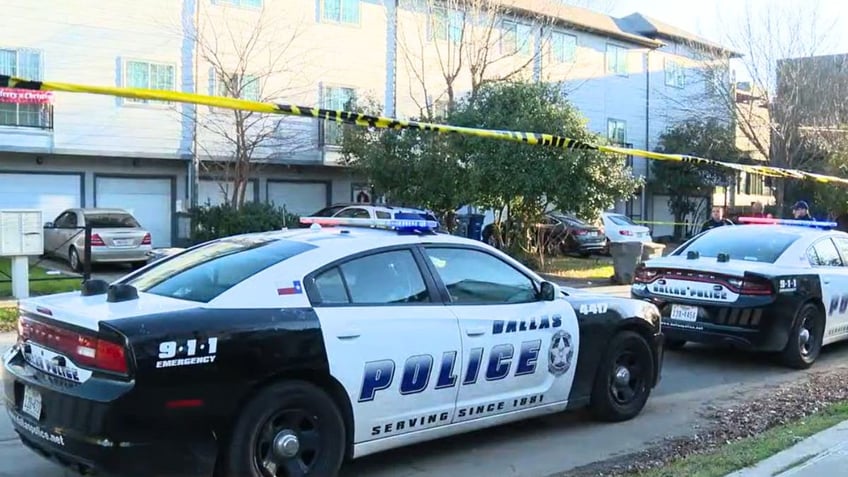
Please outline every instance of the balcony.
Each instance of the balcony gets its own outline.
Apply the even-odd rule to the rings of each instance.
[[[28,104],[0,103],[0,127],[24,128],[35,130],[51,131],[53,128],[53,117],[54,109],[52,104]]]

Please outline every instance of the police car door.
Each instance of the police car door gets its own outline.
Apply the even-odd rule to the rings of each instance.
[[[459,319],[463,356],[459,379],[460,386],[455,423],[523,410],[527,410],[567,400],[574,375],[573,361],[576,356],[579,338],[575,314],[565,300],[543,301],[538,298],[533,280],[507,262],[483,249],[464,246],[428,245],[424,250],[431,263],[431,268],[446,290],[451,309]]]
[[[848,334],[848,238],[835,235],[832,239],[839,253],[835,255],[829,239],[824,239],[812,245],[820,262],[825,264],[817,267],[821,273],[823,301],[827,312],[827,317],[824,338],[825,343],[845,338]]]
[[[443,306],[430,276],[421,272],[424,260],[410,248],[394,247],[352,257],[318,270],[307,277],[307,291],[320,321],[332,376],[344,386],[351,402],[355,420],[354,443],[396,436],[448,424],[452,420],[457,393],[453,375],[461,345],[456,317]]]

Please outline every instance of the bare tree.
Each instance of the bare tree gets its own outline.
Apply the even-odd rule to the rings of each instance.
[[[423,0],[416,3],[403,13],[412,13],[413,19],[401,15],[398,31],[398,51],[410,79],[409,94],[423,117],[432,118],[439,115],[439,109],[452,107],[462,93],[475,94],[483,84],[531,75],[534,64],[547,41],[547,37],[539,35],[540,29],[550,23],[550,17],[532,13],[520,7],[532,2],[513,0]],[[433,74],[433,64],[437,66],[438,74]]]
[[[308,85],[304,83],[300,72],[308,55],[300,38],[307,22],[274,14],[267,7],[260,12],[245,15],[200,12],[198,25],[189,39],[196,44],[199,82],[208,75],[209,94],[265,102],[296,98],[305,92]],[[313,147],[310,134],[304,134],[304,128],[310,126],[303,119],[262,114],[249,111],[199,107],[190,119],[194,122],[196,153],[200,158],[200,171],[221,178],[221,192],[227,195],[227,201],[236,208],[244,205],[247,186],[252,176],[263,164],[276,157],[289,156]],[[225,190],[229,182],[233,190]]]
[[[818,3],[814,0],[794,7],[781,3],[769,4],[768,8],[756,8],[748,1],[744,9],[734,10],[734,14],[741,13],[736,23],[726,18],[720,22],[727,28],[722,42],[743,55],[738,61],[741,81],[736,81],[727,63],[706,62],[700,70],[693,71],[692,78],[705,84],[701,98],[686,97],[685,104],[695,114],[705,115],[706,104],[718,108],[711,111],[733,119],[741,143],[752,156],[757,156],[774,166],[793,169],[804,169],[817,157],[810,150],[834,149],[844,137],[834,133],[832,126],[846,123],[845,113],[848,100],[844,90],[834,89],[834,70],[827,71],[827,61],[804,60],[820,54],[829,47],[831,32],[836,31],[837,19],[820,18]],[[777,204],[783,205],[786,183],[778,179],[776,194]]]

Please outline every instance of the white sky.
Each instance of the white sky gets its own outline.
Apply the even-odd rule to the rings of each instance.
[[[848,53],[848,1],[843,0],[681,0],[582,0],[582,4],[614,16],[625,16],[635,11],[684,29],[726,46],[734,47],[733,37],[739,40],[742,24],[748,16],[746,11],[751,11],[751,20],[761,28],[768,21],[783,23],[782,34],[774,41],[780,51],[797,36],[804,37],[821,36],[822,45],[816,48],[815,54]],[[801,34],[788,32],[792,24],[808,31]],[[737,68],[737,80],[746,80],[746,73]]]

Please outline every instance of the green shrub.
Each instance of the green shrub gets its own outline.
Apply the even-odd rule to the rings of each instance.
[[[270,204],[258,202],[247,202],[239,210],[228,204],[199,206],[189,211],[191,217],[192,229],[191,241],[196,244],[223,237],[247,233],[262,232],[282,229],[286,227],[293,228],[297,227],[299,223],[299,216],[288,212],[283,208]]]

